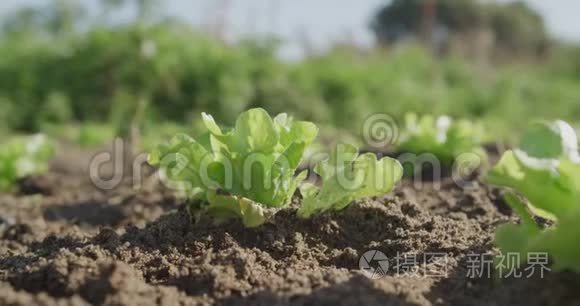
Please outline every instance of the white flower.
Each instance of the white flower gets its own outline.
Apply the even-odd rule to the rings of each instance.
[[[46,140],[45,136],[41,134],[37,134],[37,135],[32,136],[28,142],[26,144],[26,152],[29,154],[34,154],[38,152],[45,144]]]
[[[447,116],[441,116],[437,118],[436,123],[437,136],[437,140],[439,143],[443,143],[446,141],[447,137],[447,133],[449,129],[451,126],[452,120]]]

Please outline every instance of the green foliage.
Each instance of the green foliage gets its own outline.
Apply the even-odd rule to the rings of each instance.
[[[145,120],[186,122],[194,112],[205,111],[217,114],[218,118],[231,124],[240,112],[253,105],[260,106],[264,101],[279,94],[285,88],[277,89],[279,77],[277,72],[282,64],[278,61],[273,61],[272,49],[259,43],[246,43],[234,48],[200,34],[188,27],[177,24],[163,24],[144,27],[135,25],[115,28],[93,28],[81,37],[61,40],[57,43],[34,40],[30,42],[10,41],[0,45],[0,96],[16,107],[15,118],[10,122],[11,128],[26,131],[38,131],[46,120],[47,115],[34,110],[45,109],[50,112],[49,121],[110,121],[118,125],[127,124],[138,111],[142,101],[146,101]]]
[[[494,33],[498,44],[508,51],[518,54],[532,53],[533,54],[543,54],[549,45],[549,41],[546,28],[540,14],[536,12],[525,3],[519,1],[502,5],[496,4],[493,6],[492,13],[490,17],[490,26]]]
[[[417,154],[430,153],[434,155],[440,161],[443,166],[448,166],[452,165],[456,158],[463,154],[468,153],[478,154],[483,160],[486,154],[481,145],[484,132],[482,125],[466,120],[453,120],[446,116],[435,117],[427,115],[420,117],[412,113],[406,114],[404,128],[398,144],[398,149],[400,152]]]
[[[26,6],[16,11],[3,20],[1,26],[3,34],[10,36],[26,36],[45,35],[55,37],[68,35],[79,26],[84,17],[86,17],[87,13],[84,7],[78,1],[62,0],[53,0],[47,5],[43,5],[38,7]]]
[[[102,145],[112,141],[115,135],[113,128],[109,125],[93,123],[87,123],[84,123],[77,127],[76,134],[74,138],[74,142],[79,145],[83,147],[94,147]]]
[[[291,111],[291,115],[328,125],[357,134],[365,118],[372,113],[383,112],[398,118],[409,112],[441,114],[471,119],[491,120],[495,132],[524,127],[528,118],[540,116],[551,119],[563,114],[569,119],[580,117],[580,91],[576,90],[577,76],[570,68],[556,62],[553,67],[507,67],[485,75],[461,59],[437,59],[421,48],[411,46],[394,49],[387,53],[377,51],[361,55],[343,50],[337,50],[292,64],[276,58],[276,42],[271,40],[245,41],[236,45],[227,45],[180,24],[170,23],[144,26],[93,27],[80,36],[49,42],[31,37],[27,40],[6,40],[0,44],[0,107],[11,110],[5,124],[12,130],[38,132],[48,124],[75,124],[79,122],[110,123],[120,133],[126,133],[128,126],[135,123],[139,127],[168,122],[183,124],[191,122],[191,115],[202,111],[215,114],[216,120],[232,125],[239,113],[248,108],[261,107],[272,113]],[[516,118],[505,119],[512,113],[521,114]]]
[[[186,135],[179,135],[173,138],[170,144],[161,146],[149,155],[150,164],[158,165],[166,177],[179,184],[189,197],[202,199],[205,203],[190,206],[193,215],[209,214],[220,221],[231,218],[241,218],[245,226],[252,227],[262,224],[269,215],[288,204],[301,181],[305,179],[306,172],[293,176],[300,163],[306,148],[315,138],[318,130],[315,125],[309,122],[293,120],[285,114],[281,114],[272,119],[265,110],[257,108],[249,110],[240,114],[233,129],[221,129],[211,116],[204,113],[202,117],[207,130],[201,137],[194,139]]]
[[[468,38],[479,31],[490,31],[495,39],[496,47],[503,51],[508,51],[514,54],[543,54],[549,43],[547,32],[542,17],[525,3],[520,1],[512,3],[498,3],[475,0],[394,0],[379,10],[372,22],[371,26],[378,40],[385,43],[391,43],[411,37],[424,37],[431,34],[427,31],[434,31],[429,27],[442,26],[452,35],[463,35]]]
[[[108,124],[93,122],[85,122],[81,124],[44,124],[42,127],[43,131],[52,138],[58,139],[85,148],[95,148],[112,142],[115,136],[115,132],[114,127]]]
[[[127,136],[129,130],[170,122],[182,125],[191,122],[192,113],[210,112],[220,121],[231,126],[240,112],[250,108],[261,107],[272,113],[291,111],[291,115],[338,128],[343,133],[358,134],[365,118],[372,113],[383,112],[398,118],[409,112],[441,114],[470,119],[476,118],[492,122],[493,132],[524,127],[530,117],[554,118],[563,114],[570,120],[580,117],[580,91],[576,90],[579,75],[571,62],[576,53],[557,53],[561,59],[542,65],[521,67],[512,65],[487,71],[458,58],[437,58],[422,48],[406,46],[382,50],[359,52],[353,48],[336,49],[295,63],[277,59],[278,43],[275,39],[250,39],[231,44],[202,33],[174,19],[147,17],[153,6],[156,14],[163,11],[159,1],[124,1],[113,0],[101,2],[104,14],[120,8],[140,11],[133,23],[115,23],[114,14],[99,21],[75,12],[85,11],[83,5],[69,1],[56,1],[44,7],[26,9],[13,18],[6,19],[13,29],[22,29],[18,35],[12,35],[9,24],[0,43],[0,107],[7,110],[0,117],[10,130],[33,132],[42,131],[48,125],[73,124],[88,122],[112,124],[117,134]],[[438,0],[439,19],[446,24],[465,29],[490,14],[473,1]],[[541,31],[535,26],[537,17],[516,5],[510,5],[495,22],[501,29],[512,13],[532,23],[522,27],[525,35],[503,40],[517,42]],[[393,5],[421,8],[425,1],[393,1]],[[414,23],[422,11],[413,9],[407,12]],[[505,119],[512,113],[521,114],[516,118]],[[503,37],[516,36],[507,32]]]
[[[580,272],[580,248],[577,243],[577,238],[580,231],[577,220],[580,216],[580,160],[577,137],[573,129],[564,121],[556,121],[551,123],[541,122],[532,125],[524,135],[519,148],[505,153],[498,164],[489,173],[486,179],[489,183],[510,188],[525,197],[530,202],[525,204],[513,194],[506,195],[507,202],[521,218],[521,225],[507,224],[499,228],[496,235],[496,241],[503,252],[519,252],[524,255],[530,252],[549,252],[555,263],[555,269],[560,270],[570,269]],[[533,219],[534,215],[555,221],[554,225],[543,231]]]
[[[378,160],[375,154],[369,153],[359,155],[357,147],[350,145],[338,145],[331,155],[329,159],[321,162],[315,167],[315,172],[322,178],[322,184],[320,188],[312,184],[306,183],[301,187],[303,198],[302,206],[298,209],[298,215],[303,218],[308,218],[313,215],[323,213],[330,210],[342,210],[355,200],[367,197],[382,195],[391,191],[397,182],[402,178],[403,168],[397,160],[386,157]]]
[[[42,174],[48,170],[48,162],[53,154],[54,148],[42,134],[29,137],[19,137],[10,139],[2,143],[0,147],[0,191],[4,192],[13,190],[18,179],[31,175]]]
[[[452,31],[467,30],[476,28],[485,22],[486,13],[481,4],[476,0],[441,0],[429,3],[427,0],[394,0],[379,10],[372,22],[371,26],[379,40],[386,42],[391,42],[405,38],[411,35],[418,35],[417,31],[421,29],[425,18],[429,18],[427,10],[433,9],[433,13],[438,14],[437,21],[448,28]],[[431,7],[431,3],[436,4]]]

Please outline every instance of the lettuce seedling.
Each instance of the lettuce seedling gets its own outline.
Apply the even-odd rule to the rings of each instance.
[[[580,231],[580,158],[578,151],[578,141],[574,130],[562,120],[550,123],[542,122],[533,124],[524,134],[519,148],[505,153],[499,162],[488,174],[486,178],[487,182],[497,185],[511,188],[529,201],[525,203],[512,193],[506,194],[506,201],[521,218],[521,224],[506,224],[497,229],[496,242],[503,252],[519,252],[523,260],[529,252],[548,252],[554,261],[554,269],[559,270],[570,269],[580,272],[580,246],[577,241]],[[546,229],[539,227],[534,220],[534,216],[552,220],[554,225]]]
[[[197,218],[206,213],[220,221],[239,217],[246,227],[255,227],[265,222],[268,217],[289,203],[299,184],[306,178],[307,172],[303,172],[295,176],[295,172],[301,162],[305,149],[313,142],[319,130],[313,123],[302,121],[295,121],[285,114],[281,114],[272,119],[264,109],[257,108],[241,113],[232,129],[224,129],[217,125],[212,116],[202,113],[202,120],[208,131],[197,139],[184,135],[176,135],[168,145],[162,145],[149,155],[149,162],[160,167],[161,173],[190,197],[202,201],[193,201],[189,208],[193,216]]]
[[[45,173],[48,169],[48,163],[54,152],[54,148],[44,135],[33,135],[35,136],[13,138],[7,141],[0,146],[0,191],[7,192],[14,190],[18,180],[27,176]]]
[[[328,160],[323,161],[316,165],[315,170],[322,180],[321,188],[309,183],[302,184],[301,191],[304,200],[298,211],[299,218],[307,218],[331,210],[339,210],[343,209],[356,199],[380,195],[390,192],[394,186],[402,177],[403,169],[401,165],[397,160],[387,157],[378,160],[375,154],[371,153],[360,155],[357,147],[350,145],[339,145],[331,154]]]
[[[409,153],[420,154],[429,153],[434,155],[438,159],[442,166],[448,167],[452,165],[457,157],[465,153],[470,153],[477,154],[483,160],[486,155],[481,145],[483,136],[483,129],[481,125],[465,120],[458,120],[454,121],[446,116],[434,117],[425,115],[419,118],[416,114],[410,113],[405,116],[404,130],[398,142],[398,151],[402,153]]]

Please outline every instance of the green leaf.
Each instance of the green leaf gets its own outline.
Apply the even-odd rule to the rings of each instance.
[[[237,141],[237,150],[243,152],[259,152],[270,153],[274,151],[274,147],[277,145],[279,138],[278,134],[275,129],[273,121],[266,111],[262,109],[252,109],[241,114],[236,121],[235,129],[233,132],[234,137]]]
[[[312,123],[296,121],[284,114],[279,115],[273,120],[264,109],[250,109],[240,114],[233,129],[219,127],[211,115],[202,114],[202,120],[208,131],[199,138],[194,139],[186,135],[178,135],[167,145],[161,145],[149,155],[149,162],[160,167],[160,172],[181,183],[175,185],[187,190],[186,194],[191,197],[195,196],[204,199],[208,203],[196,213],[207,214],[219,220],[231,218],[240,218],[246,226],[255,226],[263,223],[266,217],[280,208],[288,205],[298,186],[306,178],[306,173],[294,176],[308,146],[314,139],[318,130]]]
[[[503,252],[549,252],[555,262],[555,269],[572,269],[580,272],[580,250],[574,237],[580,234],[580,224],[577,220],[580,216],[580,162],[578,158],[577,138],[572,128],[562,120],[551,123],[541,122],[533,124],[524,135],[520,148],[505,153],[498,164],[487,175],[485,179],[489,183],[510,188],[522,195],[530,202],[526,205],[512,195],[506,197],[507,202],[521,218],[521,225],[510,224],[501,226],[496,233],[496,242]],[[555,221],[554,227],[542,231],[534,222],[532,215]]]
[[[162,144],[155,150],[148,155],[148,162],[154,166],[159,166],[165,178],[169,180],[168,182],[181,189],[185,189],[191,196],[198,193],[199,189],[204,189],[210,181],[206,178],[214,174],[209,166],[203,169],[208,169],[207,173],[200,170],[206,158],[210,158],[208,150],[194,139],[184,134],[178,134],[172,138],[169,144]]]
[[[292,117],[290,117],[285,114],[279,114],[274,120],[276,129],[280,137],[280,143],[284,148],[288,147],[291,143],[302,142],[308,145],[312,143],[316,137],[318,133],[318,128],[314,124],[310,122],[300,121],[293,121]]]
[[[580,235],[580,227],[578,221],[580,217],[580,208],[576,208],[566,216],[560,219],[556,227],[544,232],[541,240],[535,243],[535,249],[547,252],[551,255],[555,262],[554,269],[559,271],[569,269],[580,272],[580,246],[578,243],[578,238]]]
[[[219,195],[214,192],[210,192],[208,195],[208,199],[209,205],[205,207],[207,213],[217,219],[218,222],[222,222],[234,218],[240,218],[246,227],[256,227],[263,224],[266,220],[267,216],[273,214],[274,210],[271,209],[267,210],[263,206],[248,199],[241,197],[226,195]]]
[[[542,123],[537,123],[532,125],[527,129],[522,138],[519,149],[527,153],[528,156],[536,158],[549,159],[558,159],[563,154],[562,141],[557,125]]]
[[[202,112],[202,120],[204,124],[210,133],[216,135],[223,135],[221,129],[217,124],[212,116],[204,112],[203,114]]]
[[[319,190],[319,188],[315,185],[311,183],[305,183],[301,185],[300,186],[300,192],[304,199],[305,198],[314,198],[318,192]]]
[[[356,147],[350,146],[339,146],[331,155],[328,161],[324,161],[317,165],[316,172],[322,177],[322,185],[319,190],[315,191],[313,185],[308,185],[302,188],[304,198],[302,205],[298,211],[298,215],[303,218],[307,218],[313,215],[325,212],[329,210],[341,210],[357,199],[373,196],[378,196],[390,192],[402,177],[403,169],[398,161],[387,157],[378,160],[374,154],[369,153],[358,156]]]
[[[500,186],[510,187],[522,194],[530,201],[534,209],[542,210],[546,216],[552,215],[559,217],[568,213],[569,209],[578,205],[575,201],[580,199],[579,194],[580,189],[572,189],[568,176],[552,172],[551,169],[539,170],[525,165],[513,151],[507,151],[498,164],[490,171],[485,179],[489,183]],[[578,164],[574,168],[578,169]]]

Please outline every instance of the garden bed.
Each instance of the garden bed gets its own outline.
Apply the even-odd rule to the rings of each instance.
[[[500,191],[473,180],[470,190],[461,189],[450,180],[426,182],[420,186],[404,180],[390,195],[360,201],[341,212],[322,215],[308,220],[297,219],[295,211],[300,199],[296,196],[292,207],[279,212],[272,221],[256,229],[245,229],[237,220],[218,226],[205,221],[193,225],[185,210],[183,202],[164,189],[154,184],[138,190],[125,186],[107,192],[94,189],[83,174],[63,171],[54,171],[45,176],[25,183],[28,189],[42,194],[31,195],[3,194],[0,200],[0,305],[146,305],[151,304],[174,305],[509,305],[580,305],[580,276],[573,274],[548,272],[542,277],[497,279],[484,277],[469,277],[469,254],[494,253],[493,234],[497,225],[518,220],[502,200]],[[359,266],[361,256],[370,250],[377,250],[387,255],[389,270],[375,278],[369,278]],[[403,273],[396,269],[398,256],[415,254],[417,260]],[[431,253],[442,257],[426,260]]]

